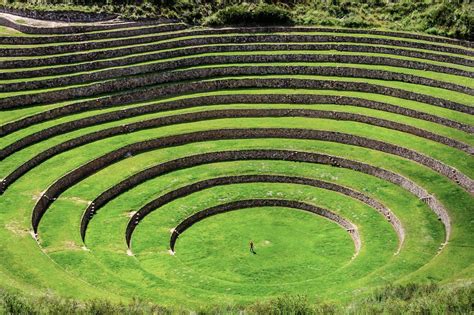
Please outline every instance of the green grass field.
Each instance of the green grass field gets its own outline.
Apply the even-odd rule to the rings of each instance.
[[[471,302],[474,276],[474,115],[474,47],[471,42],[433,42],[388,35],[293,31],[290,27],[268,33],[247,29],[223,30],[201,29],[210,33],[187,37],[188,29],[149,34],[146,27],[129,26],[144,33],[128,37],[102,38],[77,42],[58,35],[52,42],[29,44],[29,39],[44,37],[0,27],[0,175],[3,193],[0,197],[0,293],[5,292],[0,311],[15,313],[14,303],[28,310],[23,302],[8,302],[10,291],[33,300],[48,294],[53,299],[73,299],[82,303],[93,300],[128,304],[138,300],[167,308],[169,312],[194,310],[224,312],[270,312],[265,303],[284,303],[295,313],[298,306],[324,305],[317,312],[345,312],[357,312],[358,301],[365,301],[367,312],[395,311],[392,307],[373,291],[391,285],[412,285],[413,296],[439,301],[438,305],[420,308],[432,312],[461,312],[466,309],[447,306],[452,293],[461,306]],[[355,225],[355,235],[333,217],[286,206],[250,206],[203,217],[178,236],[174,252],[170,250],[170,239],[175,228],[204,210],[243,200],[283,200],[322,208]],[[301,55],[335,57],[343,61],[280,61],[283,56]],[[236,182],[235,177],[266,175],[269,181]],[[320,45],[318,50],[287,48],[295,43]],[[233,57],[233,62],[202,62],[210,58]],[[163,71],[153,67],[172,62],[177,66]],[[250,74],[255,69],[273,68],[273,73]],[[390,287],[387,299],[403,290]],[[332,44],[344,44],[348,48],[333,51]],[[226,179],[226,184],[200,184]],[[249,241],[254,242],[256,255],[250,252]],[[256,136],[252,132],[266,132],[270,135]],[[439,294],[437,287],[452,291]],[[155,40],[165,33],[170,39]],[[410,62],[417,63],[418,70],[410,67]],[[306,66],[311,73],[298,72]],[[337,36],[326,42],[323,36]],[[198,44],[183,41],[200,39]],[[283,176],[294,181],[279,181]],[[305,137],[306,133],[324,135]]]

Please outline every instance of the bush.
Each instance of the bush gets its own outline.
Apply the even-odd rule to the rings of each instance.
[[[350,15],[343,19],[342,18],[341,26],[351,28],[365,28],[375,26],[367,19],[363,19],[361,16],[357,15]]]
[[[262,4],[254,5],[245,3],[243,4],[233,5],[220,10],[208,18],[205,22],[206,25],[218,26],[227,25],[285,25],[292,24],[293,20],[289,11],[279,6],[268,4]]]
[[[416,284],[412,283],[405,285],[392,285],[376,290],[371,296],[360,302],[356,302],[349,308],[356,314],[363,310],[363,313],[374,314],[384,313],[393,314],[453,314],[467,314],[471,312],[474,301],[474,285],[470,283],[464,286],[451,288],[447,287],[441,287],[436,284]]]
[[[281,0],[249,0],[243,3],[237,0],[119,0],[0,0],[0,5],[7,7],[45,11],[71,11],[113,13],[127,19],[157,18],[162,17],[177,19],[189,24],[196,25],[204,24],[213,26],[234,25],[284,25],[291,24],[353,27],[357,28],[378,27],[395,30],[423,32],[430,34],[474,40],[474,6],[466,0],[442,0],[438,1],[408,0],[389,1],[383,0],[367,0],[363,1],[347,0],[316,1],[300,0],[285,1]]]
[[[312,25],[333,26],[338,25],[339,21],[335,18],[330,16],[328,12],[324,11],[320,11],[315,9],[307,10],[306,11],[304,7],[300,7],[302,13],[296,14],[296,18],[295,23],[305,25]]]
[[[417,284],[395,285],[379,288],[366,298],[357,297],[349,304],[340,303],[336,304],[313,301],[304,296],[283,296],[264,301],[259,301],[250,305],[219,305],[197,309],[197,314],[320,314],[450,314],[468,314],[472,312],[472,305],[474,305],[474,285],[471,281],[451,288],[434,284]],[[136,299],[127,304],[115,303],[105,300],[82,301],[58,297],[51,294],[40,297],[26,296],[16,293],[10,293],[0,289],[0,314],[92,314],[189,314],[191,311],[178,308],[168,309],[157,305]]]

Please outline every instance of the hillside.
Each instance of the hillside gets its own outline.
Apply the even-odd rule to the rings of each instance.
[[[473,302],[474,252],[474,180],[474,44],[470,41],[422,34],[372,29],[296,26],[196,27],[177,21],[126,21],[112,17],[90,22],[49,21],[0,12],[0,175],[1,180],[0,213],[0,311],[17,312],[8,305],[20,305],[17,313],[56,303],[65,309],[80,305],[87,314],[96,309],[130,313],[136,303],[138,313],[223,309],[267,313],[271,308],[307,312],[356,312],[356,305],[370,312],[395,311],[394,306],[406,311],[465,312]],[[79,304],[89,300],[103,301],[89,306]],[[132,304],[128,310],[116,303]],[[255,254],[248,249],[252,241]]]

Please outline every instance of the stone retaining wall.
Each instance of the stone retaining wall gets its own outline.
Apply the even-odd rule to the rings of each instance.
[[[182,23],[174,23],[172,24],[158,24],[140,28],[122,29],[113,29],[107,32],[89,33],[83,33],[62,35],[30,37],[26,36],[21,36],[17,37],[11,36],[0,37],[0,44],[9,45],[37,45],[53,43],[81,42],[82,41],[98,40],[118,38],[143,35],[157,33],[175,31],[183,30],[188,27]],[[137,26],[147,26],[138,24]]]
[[[466,144],[456,140],[436,134],[413,126],[407,125],[389,120],[369,116],[339,111],[334,111],[306,109],[231,109],[204,111],[193,113],[173,115],[145,120],[127,124],[119,127],[112,127],[99,131],[110,136],[151,128],[155,128],[167,125],[185,123],[202,120],[226,118],[253,117],[307,117],[351,121],[359,122],[408,133],[450,146],[457,149],[464,151],[469,154],[474,154],[473,148]],[[46,140],[52,137],[83,128],[92,126],[107,122],[133,117],[127,113],[134,113],[138,115],[143,115],[147,112],[139,111],[133,111],[122,113],[123,111],[117,112],[108,112],[100,115],[83,118],[75,121],[68,122],[44,129],[20,139],[5,147],[0,153],[0,161],[14,153],[38,142]],[[189,105],[184,99],[172,102],[176,109],[181,108],[185,108]],[[219,104],[221,102],[215,103],[203,103],[191,104],[196,106],[211,106]],[[242,99],[239,103],[245,103]],[[114,133],[107,130],[115,130]],[[162,111],[162,107],[157,110]],[[248,101],[252,101],[251,97]]]
[[[186,67],[205,66],[222,66],[228,64],[251,63],[265,63],[314,62],[321,62],[330,58],[319,58],[312,54],[298,55],[294,54],[286,55],[248,55],[191,57],[182,59],[122,68],[108,69],[96,72],[49,79],[0,84],[0,92],[9,92],[51,88],[80,84],[97,81],[102,81],[140,75],[154,75],[158,72],[170,71]],[[314,74],[331,76],[352,77],[397,81],[446,89],[474,96],[474,89],[466,86],[419,76],[391,71],[357,68],[346,66],[296,66],[280,65],[278,66],[257,66],[261,69],[268,69],[265,73],[298,74]],[[343,60],[348,63],[352,61],[360,61],[360,58],[345,58],[348,56],[337,56],[340,58],[331,58],[337,60]],[[398,62],[391,62],[393,66],[405,67],[404,60],[393,59]],[[253,66],[238,66],[239,68],[258,67]],[[234,73],[236,66],[229,66]],[[45,72],[42,76],[49,76]],[[102,84],[100,82],[94,84]]]
[[[306,203],[297,201],[278,199],[253,199],[249,200],[241,200],[212,207],[198,212],[187,218],[178,225],[173,232],[170,238],[170,249],[174,252],[175,243],[179,235],[194,224],[208,217],[222,213],[246,208],[263,207],[281,207],[297,209],[310,212],[317,215],[324,217],[338,224],[348,232],[353,240],[355,248],[354,256],[358,255],[361,247],[361,240],[357,228],[354,224],[329,210]]]
[[[16,15],[21,17],[25,17],[33,19],[42,20],[56,21],[69,22],[95,22],[111,20],[117,18],[117,15],[113,14],[101,13],[86,12],[74,11],[40,11],[24,9],[19,9],[3,7],[0,7],[0,12],[5,13]]]
[[[30,56],[40,56],[60,54],[99,49],[106,49],[116,47],[151,43],[170,39],[177,40],[181,37],[191,37],[211,35],[222,35],[217,36],[212,40],[216,43],[220,43],[231,40],[232,43],[275,42],[297,42],[346,43],[361,44],[384,45],[411,48],[428,50],[470,56],[474,56],[474,51],[456,47],[401,40],[395,39],[333,35],[281,34],[247,34],[250,29],[226,29],[222,30],[204,29],[198,29],[185,32],[181,32],[179,37],[172,33],[153,36],[126,38],[102,42],[103,41],[80,43],[74,43],[62,45],[33,47],[31,48],[0,48],[0,55],[13,57]],[[272,29],[266,29],[268,33]],[[224,36],[231,34],[235,36]]]
[[[6,98],[0,100],[0,110],[18,108],[64,101],[82,97],[87,97],[99,94],[108,93],[141,87],[150,86],[146,91],[140,91],[141,97],[132,99],[136,102],[147,99],[193,92],[200,90],[197,86],[202,85],[202,91],[214,91],[226,88],[289,88],[322,89],[365,92],[378,94],[416,101],[465,113],[474,114],[474,107],[443,99],[419,93],[368,83],[325,80],[313,80],[286,78],[252,79],[228,79],[203,82],[177,83],[181,81],[199,80],[229,76],[234,76],[280,74],[299,75],[303,73],[312,74],[333,74],[334,76],[341,75],[341,69],[334,68],[298,67],[276,67],[257,66],[253,67],[230,67],[202,68],[171,72],[167,72],[115,80],[110,82],[104,82],[81,87],[41,93],[15,96]],[[390,80],[394,77],[391,72],[377,71],[375,73],[386,80]],[[124,93],[120,97],[131,99],[135,93]],[[353,75],[365,73],[369,76],[371,72],[356,70]],[[174,83],[178,84],[153,87],[151,85]],[[347,70],[349,76],[352,70]]]
[[[105,203],[131,188],[157,176],[177,170],[205,164],[230,161],[247,160],[281,160],[332,165],[336,167],[342,167],[365,173],[391,182],[422,198],[428,195],[426,191],[401,175],[359,162],[322,154],[305,152],[276,150],[242,150],[240,151],[229,151],[205,153],[186,157],[160,164],[140,172],[130,177],[101,194],[84,212],[81,228],[81,233],[84,239],[88,222],[93,216]],[[133,232],[138,222],[155,209],[166,199],[181,193],[177,190],[169,195],[158,198],[146,205],[137,212],[128,223],[126,233],[126,241],[129,248]],[[448,214],[441,204],[433,197],[428,205],[441,218],[446,230],[446,241],[449,237],[450,231],[450,222]],[[399,220],[379,204],[375,201],[369,201],[371,206],[377,207],[390,222],[401,239],[404,240],[404,229]],[[196,183],[197,188],[202,189],[205,181]],[[345,188],[341,186],[336,191],[343,193]],[[362,202],[369,200],[359,195]],[[304,179],[303,184],[312,179]],[[262,180],[264,175],[260,175]]]
[[[198,182],[176,189],[153,200],[138,210],[129,221],[126,231],[126,242],[129,249],[133,232],[138,223],[145,217],[152,212],[172,201],[202,190],[217,186],[226,185],[231,185],[245,183],[259,183],[263,182],[276,183],[290,183],[310,186],[333,191],[343,194],[351,198],[356,199],[364,203],[373,208],[387,219],[394,218],[390,222],[396,230],[399,240],[399,250],[402,245],[404,240],[404,231],[403,227],[398,219],[391,210],[381,203],[362,193],[343,186],[328,182],[310,178],[275,175],[266,175],[260,174],[256,175],[228,176],[209,179]],[[81,224],[81,233],[83,241],[85,241],[85,236],[88,224],[94,213],[91,212],[91,207],[88,207],[83,216]],[[160,174],[154,174],[155,178]]]
[[[362,29],[350,29],[322,27],[312,27],[296,26],[294,27],[243,27],[237,28],[245,32],[323,32],[334,33],[357,34],[366,34],[386,36],[402,38],[406,38],[427,41],[435,43],[442,43],[447,44],[467,47],[471,48],[474,47],[473,43],[469,41],[429,35],[423,34],[406,33],[389,31],[372,30]],[[3,12],[17,15],[21,15],[10,9],[3,8]],[[223,28],[213,28],[217,31],[222,31],[230,27],[225,27]],[[58,42],[53,38],[48,40],[48,42]],[[162,22],[172,20],[161,19]],[[34,18],[32,15],[28,17]],[[53,19],[57,21],[59,19]],[[236,29],[234,26],[232,29]],[[20,10],[15,10],[21,12]],[[1,8],[0,12],[2,12]]]
[[[232,104],[256,103],[261,104],[285,103],[290,104],[327,104],[348,105],[385,111],[431,122],[470,133],[474,133],[474,127],[426,113],[417,111],[407,108],[365,99],[345,96],[317,95],[253,94],[235,94],[233,95],[221,95],[187,98],[179,100],[144,105],[126,109],[122,109],[76,120],[44,129],[38,134],[32,134],[32,140],[18,140],[24,142],[6,155],[10,154],[28,144],[39,141],[60,133],[98,124],[151,113],[201,106]],[[0,126],[0,136],[5,136],[11,133],[33,125],[83,111],[97,109],[110,106],[109,104],[122,105],[117,99],[109,103],[110,98],[107,102],[95,102],[82,105],[74,104],[43,112]]]
[[[275,44],[271,45],[264,44],[260,45],[246,45],[204,46],[187,48],[119,59],[99,61],[74,65],[66,65],[59,67],[55,67],[36,70],[31,70],[12,72],[6,72],[2,74],[3,80],[8,80],[70,74],[95,70],[112,71],[106,68],[125,66],[133,66],[137,68],[142,66],[136,64],[149,61],[192,56],[201,54],[231,52],[252,52],[256,55],[259,55],[258,51],[278,51],[281,45]],[[415,61],[390,57],[384,57],[361,55],[318,54],[298,53],[297,54],[288,52],[288,49],[293,50],[300,48],[298,44],[293,45],[284,45],[280,54],[271,56],[265,55],[268,58],[272,57],[276,60],[286,59],[282,61],[290,61],[325,62],[348,63],[375,65],[383,65],[420,70],[437,72],[474,78],[474,72],[419,61]],[[142,74],[147,71],[141,71]]]
[[[0,195],[14,182],[29,171],[54,156],[77,147],[96,141],[119,135],[146,129],[185,123],[214,119],[253,117],[307,117],[359,122],[408,133],[447,145],[464,151],[469,154],[474,154],[474,148],[453,139],[448,138],[414,127],[391,121],[363,115],[342,112],[301,109],[233,109],[228,110],[215,110],[161,117],[109,128],[82,135],[49,148],[39,153],[29,160],[21,165],[3,179],[3,190],[0,188]],[[70,122],[43,130],[15,142],[0,151],[0,160],[4,159],[15,152],[35,143],[45,140],[53,136],[65,133],[78,128],[78,125]],[[94,123],[94,117],[82,119],[84,123]]]
[[[174,23],[179,21],[165,18],[161,18],[154,20],[130,21],[119,20],[113,21],[107,18],[107,21],[94,19],[93,14],[84,13],[80,13],[76,17],[80,19],[82,14],[83,21],[74,21],[74,23],[83,23],[81,24],[73,24],[65,26],[45,27],[31,26],[17,23],[7,18],[0,16],[0,25],[12,28],[27,34],[52,34],[65,34],[91,32],[143,26],[151,25],[155,25],[163,23]],[[27,11],[23,10],[17,10],[3,7],[0,8],[0,12],[15,15],[19,17],[25,17],[33,19],[46,20],[50,20],[68,22],[68,18],[62,19],[54,12]],[[49,15],[49,19],[40,18],[39,15]],[[111,18],[116,18],[116,16],[108,15]],[[49,42],[55,42],[54,39],[50,39]]]
[[[238,37],[234,39],[230,37],[209,37],[207,38],[181,39],[176,41],[107,50],[103,51],[87,52],[65,56],[52,56],[48,57],[0,61],[0,68],[7,69],[14,69],[40,67],[63,64],[66,68],[68,64],[83,62],[93,61],[101,68],[105,66],[118,66],[133,63],[160,59],[166,56],[173,57],[181,55],[183,50],[188,50],[187,55],[198,53],[205,53],[209,47],[195,47],[203,45],[212,45],[214,52],[260,50],[302,50],[321,51],[334,50],[346,52],[365,53],[372,53],[385,54],[430,60],[440,62],[464,65],[469,66],[474,66],[474,61],[466,58],[443,54],[439,54],[413,50],[392,47],[378,46],[364,46],[348,44],[326,43],[319,44],[309,43],[304,43],[290,44],[280,41],[273,43],[264,42],[260,43],[238,43],[243,40]],[[88,64],[79,69],[75,68],[78,71],[86,71],[100,68],[93,68]],[[149,53],[145,55],[133,57],[126,57],[131,54],[138,54],[141,53]],[[102,59],[125,57],[119,60],[104,60]],[[175,49],[170,52],[155,52],[168,49]]]
[[[12,28],[26,34],[43,34],[45,35],[78,33],[99,31],[106,30],[111,30],[121,28],[141,26],[143,24],[134,22],[111,24],[102,24],[80,25],[69,26],[49,27],[38,27],[20,24],[14,22],[4,17],[0,16],[0,25],[7,27]]]
[[[112,164],[130,156],[144,152],[161,148],[177,146],[195,142],[229,139],[285,138],[292,139],[306,139],[327,141],[364,147],[400,156],[427,166],[457,182],[472,194],[474,187],[473,182],[463,174],[452,168],[438,161],[411,150],[383,142],[341,133],[313,130],[268,128],[270,129],[233,129],[213,130],[197,132],[148,140],[128,145],[108,153],[87,163],[65,175],[53,183],[46,191],[36,204],[33,212],[32,221],[33,230],[36,234],[40,220],[51,204],[60,194],[85,178]],[[106,203],[110,197],[102,195],[94,200],[95,209],[98,210],[98,205]],[[330,164],[339,167],[345,166],[336,159],[325,157],[329,160],[324,164]],[[179,170],[180,160],[175,160],[174,167]],[[144,178],[139,178],[135,183],[143,182]],[[121,185],[113,186],[120,191]],[[291,151],[286,152],[291,155]],[[372,171],[373,167],[368,167]],[[421,197],[425,197],[427,193]]]

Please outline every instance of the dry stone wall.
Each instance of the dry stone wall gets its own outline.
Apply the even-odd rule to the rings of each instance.
[[[354,145],[373,149],[401,156],[426,165],[449,178],[456,176],[456,180],[462,180],[459,184],[472,193],[473,184],[471,180],[464,175],[440,162],[410,150],[382,142],[346,134],[313,130],[291,129],[227,129],[219,130],[205,131],[154,139],[132,144],[110,152],[85,164],[62,177],[49,187],[35,206],[32,219],[32,225],[36,233],[40,220],[54,199],[67,189],[88,176],[109,165],[138,153],[160,148],[176,146],[194,142],[221,139],[278,138],[301,139],[321,140]],[[103,194],[94,200],[93,204],[96,210],[100,204],[105,204],[111,196]],[[327,164],[344,167],[335,159],[331,159]],[[179,169],[180,161],[175,159],[175,168]],[[146,181],[142,178],[137,178],[135,184]],[[114,186],[114,190],[120,191],[121,184]]]
[[[0,37],[0,44],[11,45],[37,45],[53,43],[82,42],[80,41],[100,40],[127,37],[151,34],[157,33],[183,30],[187,28],[186,24],[178,23],[168,23],[170,24],[142,25],[139,24],[133,28],[127,29],[128,28],[123,29],[111,30],[107,32],[89,33],[84,33],[61,35],[34,37],[23,36],[19,37],[7,36],[9,37]],[[141,26],[141,28],[136,28],[137,26]]]
[[[248,208],[259,207],[283,207],[297,209],[310,212],[317,215],[324,217],[338,224],[348,232],[353,240],[355,248],[355,256],[359,253],[361,246],[361,240],[357,228],[354,224],[329,210],[312,205],[307,203],[296,201],[280,199],[252,199],[250,200],[241,200],[212,207],[198,212],[185,219],[175,228],[170,238],[170,249],[174,251],[175,244],[177,239],[183,232],[194,224],[208,217],[222,213]]]
[[[301,109],[231,109],[227,110],[215,110],[168,116],[146,120],[105,129],[86,134],[80,136],[51,147],[44,151],[39,153],[29,160],[18,167],[3,179],[3,188],[0,193],[4,192],[10,185],[38,165],[59,154],[80,146],[111,137],[151,128],[155,128],[172,125],[214,119],[254,117],[297,117],[320,118],[360,122],[404,132],[442,143],[464,151],[470,154],[474,154],[474,148],[461,142],[432,133],[418,128],[387,120],[357,114],[342,112]],[[4,159],[15,152],[35,143],[75,129],[74,123],[66,123],[51,128],[42,130],[30,136],[13,143],[0,151],[0,160]],[[93,123],[95,116],[83,120]]]
[[[73,22],[92,22],[105,21],[115,19],[117,15],[102,13],[91,13],[76,11],[41,11],[0,7],[0,12],[5,13],[11,14],[19,16],[33,19],[54,21]]]
[[[287,53],[288,50],[300,49],[297,44],[290,47],[281,47],[277,44],[269,45],[261,45],[244,45],[206,46],[187,48],[144,55],[133,56],[121,59],[117,59],[91,62],[74,65],[67,65],[37,70],[30,70],[14,72],[6,72],[2,74],[4,80],[8,80],[35,77],[60,75],[104,69],[104,73],[110,67],[129,66],[143,62],[212,53],[233,52],[254,52],[255,56],[259,50],[264,51],[271,51],[282,50],[281,54],[266,57],[276,61],[280,60],[284,61],[299,62],[326,62],[349,63],[375,65],[383,65],[420,70],[437,72],[474,78],[474,72],[467,71],[456,68],[429,63],[389,57],[382,57],[362,55],[349,55],[327,54]]]
[[[100,24],[64,26],[52,27],[38,27],[20,24],[14,22],[4,17],[0,16],[0,25],[7,27],[12,28],[26,34],[42,34],[46,35],[61,34],[80,33],[85,32],[90,32],[106,30],[111,30],[120,28],[133,27],[141,25],[134,22],[125,23],[109,24]]]
[[[474,56],[474,51],[457,47],[440,45],[418,42],[387,38],[359,37],[336,35],[280,34],[248,34],[249,29],[229,29],[223,30],[203,29],[199,29],[180,33],[181,36],[191,37],[207,35],[222,35],[214,40],[218,43],[226,40],[224,35],[231,34],[236,35],[230,37],[233,43],[272,42],[272,43],[281,42],[345,43],[360,44],[383,45],[411,48],[428,50],[468,56]],[[27,56],[40,56],[60,54],[89,50],[101,49],[132,45],[145,44],[170,39],[177,40],[176,33],[142,37],[134,37],[101,42],[74,43],[54,46],[25,48],[4,48],[0,49],[0,54],[4,56],[16,57]],[[272,31],[269,28],[267,32]]]
[[[127,245],[129,248],[133,232],[139,222],[150,213],[159,208],[172,201],[202,190],[217,186],[238,184],[245,183],[258,183],[262,182],[277,183],[290,183],[311,186],[337,192],[362,202],[373,208],[389,220],[395,229],[400,228],[396,232],[398,236],[400,248],[403,243],[404,237],[404,230],[398,218],[393,214],[391,210],[376,200],[355,190],[329,182],[309,178],[274,175],[243,175],[239,176],[231,176],[208,179],[179,188],[161,196],[153,200],[138,210],[129,221],[126,232],[126,239]],[[83,217],[81,227],[81,234],[84,241],[88,224],[94,213],[93,214],[88,207]]]
[[[225,37],[215,37],[184,39],[177,39],[170,42],[165,42],[132,47],[111,49],[102,51],[88,52],[65,56],[53,56],[38,58],[10,60],[6,60],[0,61],[0,68],[6,69],[27,68],[61,64],[65,65],[75,63],[82,62],[103,60],[103,62],[112,62],[112,66],[119,66],[124,64],[116,60],[110,61],[104,59],[123,57],[125,63],[140,62],[152,60],[161,59],[164,53],[171,56],[176,56],[182,53],[181,50],[186,49],[190,50],[188,54],[193,54],[194,49],[199,49],[197,51],[205,52],[205,47],[199,48],[195,46],[210,45],[217,48],[214,52],[254,50],[252,51],[273,50],[296,50],[300,51],[307,50],[315,51],[328,50],[335,50],[344,52],[365,53],[375,53],[401,56],[469,66],[474,66],[474,61],[466,58],[451,55],[432,53],[424,51],[409,50],[395,47],[358,45],[334,43],[286,43],[280,40],[273,42],[267,40],[259,43],[251,42],[242,42],[243,40],[238,37],[235,38]],[[129,57],[128,54],[148,53],[152,53],[138,57]],[[174,48],[174,52],[155,52],[161,50],[166,50]],[[84,72],[91,68],[84,68]]]
[[[35,142],[56,134],[98,124],[151,113],[201,106],[254,103],[261,104],[327,104],[348,105],[379,110],[402,115],[431,122],[470,133],[474,133],[474,127],[441,117],[418,111],[385,103],[353,97],[326,95],[307,95],[261,94],[236,94],[232,95],[219,95],[187,98],[174,101],[156,103],[118,110],[89,117],[62,124],[46,129],[41,134],[31,134]],[[105,102],[89,102],[70,105],[46,111],[0,126],[0,136],[5,136],[11,133],[38,123],[65,116],[87,110],[97,109],[110,106],[109,104],[126,105],[113,98],[109,99]],[[18,141],[26,141],[25,145],[31,141],[21,139]],[[15,149],[8,154],[14,153]]]
[[[362,82],[323,80],[310,80],[287,78],[241,79],[231,79],[217,80],[217,77],[255,75],[294,74],[300,75],[303,70],[310,74],[333,73],[335,77],[343,74],[337,69],[319,69],[308,67],[274,67],[256,66],[254,67],[225,67],[192,69],[173,72],[167,72],[123,79],[118,79],[113,81],[94,84],[87,86],[34,94],[22,95],[5,98],[0,100],[0,109],[7,109],[20,108],[63,101],[78,98],[148,86],[147,92],[123,94],[115,98],[127,98],[136,102],[140,100],[173,95],[196,91],[205,91],[242,88],[289,88],[320,89],[367,92],[416,101],[465,113],[474,114],[474,107],[428,95],[380,85]],[[393,77],[390,72],[377,71],[381,79],[388,80]],[[182,81],[210,79],[208,78],[216,78],[216,80],[205,82],[190,82],[186,84],[178,83]],[[137,99],[131,96],[137,94],[142,95]],[[167,86],[154,86],[160,84],[167,84]],[[177,84],[169,85],[173,82]],[[198,88],[200,84],[203,88]]]
[[[330,59],[328,58],[317,58],[313,54],[303,55],[292,54],[288,55],[251,55],[217,56],[191,57],[183,59],[129,67],[104,70],[90,73],[41,80],[27,81],[15,83],[0,84],[0,92],[7,92],[39,89],[81,84],[89,82],[100,81],[138,75],[146,75],[152,73],[175,70],[180,68],[201,66],[206,65],[212,66],[229,64],[231,68],[240,63],[284,63],[284,64],[270,67],[270,74],[275,72],[284,74],[288,73],[313,74],[332,76],[357,77],[371,79],[379,79],[423,85],[451,90],[470,95],[474,95],[474,89],[466,86],[409,74],[405,74],[394,71],[377,70],[357,68],[346,66],[339,66],[335,67],[327,66],[288,66],[287,63],[294,62],[323,62],[317,59]],[[347,63],[358,61],[354,58],[345,58],[348,56],[340,56],[333,62],[338,62],[345,59]],[[403,67],[403,60],[398,60],[398,66]],[[45,72],[44,76],[49,75]]]
[[[307,117],[359,122],[400,131],[408,133],[434,141],[456,148],[470,154],[474,154],[473,148],[467,144],[412,126],[392,121],[374,117],[340,111],[334,111],[306,109],[289,109],[229,109],[206,111],[184,114],[173,115],[157,118],[150,119],[122,125],[119,127],[113,127],[101,130],[99,133],[104,135],[96,139],[104,139],[111,136],[151,128],[156,128],[161,126],[205,120],[227,118],[252,117]],[[100,115],[88,117],[74,121],[61,124],[48,128],[42,130],[20,139],[0,151],[0,161],[14,153],[38,142],[46,140],[52,137],[76,130],[110,121],[120,120],[131,116],[119,115],[115,112],[111,112]],[[212,103],[201,103],[197,106],[212,106]],[[144,115],[145,113],[139,111],[138,115]],[[180,101],[177,101],[175,105],[179,105]],[[178,108],[185,108],[185,106],[181,106]],[[123,114],[121,110],[119,114]]]

